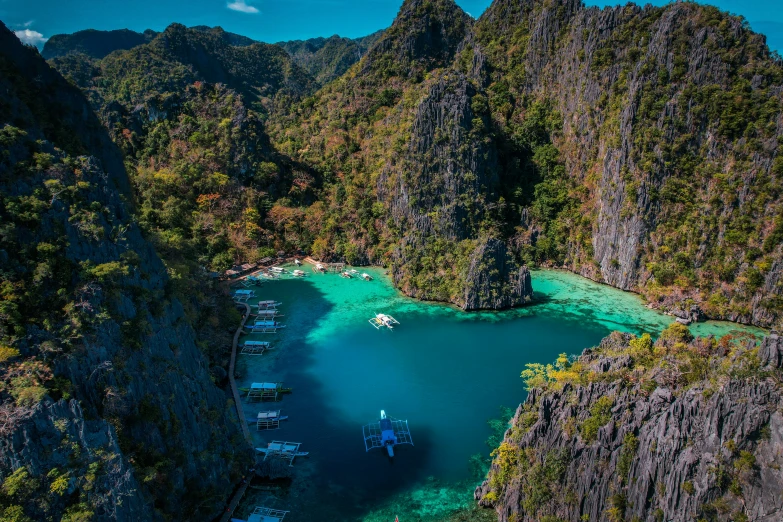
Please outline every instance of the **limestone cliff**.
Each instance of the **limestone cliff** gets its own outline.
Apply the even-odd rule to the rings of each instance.
[[[476,491],[476,500],[498,512],[500,522],[638,520],[643,522],[701,520],[717,521],[744,520],[770,522],[782,519],[783,505],[779,492],[783,486],[780,448],[783,443],[783,415],[780,410],[783,342],[774,332],[758,346],[705,339],[688,340],[683,332],[673,336],[670,328],[653,346],[649,339],[616,333],[605,339],[597,349],[587,350],[573,363],[560,362],[557,371],[530,382],[534,386],[524,404],[520,405],[493,464],[488,479]]]
[[[122,158],[81,93],[47,65],[34,49],[22,45],[6,27],[0,25],[0,65],[3,71],[0,110],[0,356],[0,478],[0,511],[17,520],[60,518],[107,520],[208,519],[219,512],[247,455],[235,415],[227,407],[228,395],[213,383],[209,360],[198,348],[210,344],[198,339],[165,266],[134,223],[128,207],[131,196]]]
[[[783,126],[783,71],[780,60],[768,51],[763,36],[751,32],[747,24],[712,7],[678,2],[662,8],[632,5],[607,9],[587,8],[579,0],[521,1],[496,0],[476,25],[477,44],[490,58],[496,84],[506,83],[513,111],[498,114],[503,127],[515,134],[515,119],[523,116],[526,98],[551,100],[563,127],[552,139],[561,152],[567,176],[575,182],[570,191],[583,218],[564,211],[554,221],[571,222],[568,233],[546,232],[561,241],[561,254],[556,262],[576,272],[623,289],[642,292],[657,306],[671,311],[686,310],[695,300],[710,316],[763,325],[774,325],[781,315],[776,296],[781,290],[781,237],[773,223],[780,223],[781,170],[779,140]],[[522,223],[528,231],[542,228],[540,223]]]

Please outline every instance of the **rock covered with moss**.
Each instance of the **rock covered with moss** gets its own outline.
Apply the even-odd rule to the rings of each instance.
[[[494,453],[495,459],[487,479],[474,494],[480,504],[496,510],[500,521],[618,521],[753,520],[769,522],[780,519],[781,509],[783,426],[781,369],[758,358],[778,347],[778,339],[771,335],[758,347],[752,342],[692,338],[685,327],[673,324],[654,344],[648,335],[639,338],[616,332],[572,362],[563,355],[555,366],[530,365],[523,375],[531,388],[527,400],[519,407],[502,444]]]
[[[2,95],[0,106],[0,514],[7,520],[112,520],[209,519],[220,512],[249,453],[242,440],[238,418],[227,405],[230,397],[213,383],[209,368],[222,362],[217,352],[231,342],[224,325],[234,323],[225,303],[205,281],[198,291],[182,292],[174,270],[170,273],[132,218],[130,185],[121,156],[80,92],[45,63],[36,50],[24,46],[0,23],[0,56]]]

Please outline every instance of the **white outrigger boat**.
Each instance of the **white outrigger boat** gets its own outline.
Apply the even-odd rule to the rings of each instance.
[[[277,274],[281,274],[286,273],[286,269],[282,267],[272,266],[269,270],[270,273]]]
[[[270,319],[284,315],[278,312],[280,311],[276,309],[261,309],[256,312],[256,317],[264,319]]]
[[[273,441],[268,443],[266,448],[255,448],[256,451],[264,454],[264,461],[269,457],[277,457],[289,461],[289,465],[292,466],[295,458],[308,456],[309,452],[300,451],[301,443],[278,441]]]
[[[287,326],[274,320],[268,319],[256,319],[253,324],[249,327],[252,333],[275,333],[279,329],[285,328]]]
[[[344,271],[340,273],[341,276],[345,278],[352,278],[352,276],[348,271]]]
[[[302,263],[297,257],[296,259],[295,257],[294,262],[296,266],[301,266],[302,264]]]
[[[270,310],[275,309],[283,304],[281,302],[277,302],[273,300],[264,300],[258,302],[255,306],[260,310]]]
[[[316,263],[314,267],[311,269],[315,272],[322,273],[322,274],[326,272],[326,269],[324,265],[320,263]]]
[[[286,511],[263,507],[256,507],[252,514],[248,518],[247,522],[282,522],[289,511]],[[232,519],[232,522],[236,520],[239,519]],[[246,522],[241,520],[238,522]]]
[[[232,297],[234,301],[239,302],[244,302],[251,298],[256,297],[255,292],[252,290],[245,289],[241,289],[235,291]]]
[[[250,355],[261,355],[267,350],[271,348],[271,343],[263,341],[246,341],[241,345],[241,354]]]
[[[255,423],[258,431],[264,430],[279,429],[280,422],[288,419],[288,415],[282,416],[280,410],[276,410],[274,411],[260,411],[255,419],[249,417],[247,420],[249,424]]]
[[[306,275],[304,271],[296,269],[297,270],[293,270],[292,275],[295,277],[305,277],[305,275]]]
[[[399,325],[400,323],[390,315],[379,313],[377,313],[375,317],[369,320],[370,324],[371,324],[377,329],[384,327],[389,328],[391,331],[395,325]]]
[[[361,278],[367,281],[371,281],[373,279],[367,272],[361,274]]]
[[[381,410],[380,421],[363,426],[363,433],[366,451],[376,448],[385,448],[389,457],[394,457],[394,446],[398,445],[407,444],[413,445],[412,439],[407,420],[400,420],[387,417],[385,411]]]

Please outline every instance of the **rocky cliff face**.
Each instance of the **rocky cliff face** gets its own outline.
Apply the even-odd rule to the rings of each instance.
[[[11,32],[0,26],[0,60],[4,72],[2,82],[0,169],[0,278],[3,290],[0,311],[0,398],[2,414],[0,473],[3,481],[0,510],[38,520],[69,515],[105,520],[206,519],[218,513],[246,454],[235,414],[226,405],[229,396],[213,384],[209,361],[198,348],[196,335],[161,260],[133,222],[126,203],[131,194],[122,159],[81,93],[50,68],[34,50],[22,46]]]
[[[619,332],[605,339],[597,349],[587,350],[576,362],[558,367],[561,372],[535,384],[524,404],[520,405],[485,483],[475,491],[477,501],[498,511],[499,521],[570,520],[618,521],[751,520],[769,522],[780,519],[783,508],[779,492],[783,484],[780,449],[783,440],[783,415],[780,410],[781,341],[774,332],[758,347],[705,340],[667,339],[666,332],[655,345]],[[658,363],[648,357],[655,351]]]
[[[533,293],[530,273],[526,266],[519,267],[508,252],[505,243],[495,238],[482,238],[471,256],[467,274],[463,276],[465,281],[465,290],[463,300],[458,303],[464,310],[495,309],[504,309],[523,305],[531,302]]]
[[[763,37],[752,33],[741,20],[724,15],[714,8],[679,3],[663,8],[627,6],[610,9],[587,8],[575,0],[511,2],[496,0],[477,24],[477,45],[491,56],[495,82],[506,82],[517,95],[516,107],[526,97],[551,99],[563,120],[562,133],[553,140],[563,154],[567,173],[588,193],[575,196],[589,220],[590,246],[583,245],[577,226],[567,239],[563,264],[574,271],[624,289],[644,292],[657,305],[672,310],[685,307],[688,299],[700,302],[710,316],[764,325],[774,324],[779,315],[773,294],[780,291],[780,237],[769,235],[769,225],[779,215],[780,177],[778,139],[783,128],[780,61],[770,56]]]

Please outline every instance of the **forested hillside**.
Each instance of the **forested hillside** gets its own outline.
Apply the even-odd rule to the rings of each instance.
[[[131,187],[121,154],[81,93],[45,63],[36,50],[22,45],[10,30],[0,24],[0,83],[3,95],[0,105],[0,477],[0,518],[19,522],[46,520],[116,520],[209,519],[219,513],[248,457],[236,417],[227,406],[228,395],[214,384],[225,378],[225,347],[231,340],[225,329],[239,320],[226,298],[202,276],[197,285],[186,285],[175,270],[168,270],[135,222]]]
[[[530,295],[526,265],[559,266],[624,289],[642,293],[654,305],[691,320],[706,316],[768,326],[780,322],[783,221],[781,206],[781,61],[743,21],[711,7],[683,2],[664,7],[587,8],[575,0],[497,1],[475,21],[450,0],[407,0],[393,23],[346,73],[332,81],[362,44],[338,38],[283,43],[292,56],[264,43],[238,48],[211,32],[172,26],[149,43],[95,61],[74,54],[51,62],[84,90],[141,178],[180,158],[197,158],[207,171],[229,176],[222,189],[211,183],[164,195],[172,206],[183,199],[190,214],[211,222],[209,200],[241,192],[249,197],[222,214],[233,232],[197,241],[202,263],[216,269],[279,249],[302,248],[321,258],[391,265],[395,283],[410,296],[455,302],[466,308],[505,307],[525,303]],[[194,104],[181,102],[200,88],[230,96],[228,113],[201,112],[198,125],[183,124]],[[230,114],[242,107],[256,120],[250,137]],[[215,147],[216,139],[235,152],[216,160],[199,152]],[[164,196],[152,195],[134,184],[142,201]],[[168,219],[155,226],[164,231],[174,222]],[[219,137],[230,120],[232,132]]]
[[[310,172],[274,152],[265,133],[263,121],[271,111],[316,88],[315,81],[278,46],[257,43],[241,47],[233,46],[223,30],[190,29],[174,24],[149,43],[96,61],[75,53],[51,61],[58,70],[86,92],[116,144],[123,151],[139,207],[139,222],[171,268],[183,277],[209,270],[225,270],[236,261],[259,259],[276,252],[275,229],[268,219],[287,213],[289,208],[305,208],[314,202],[317,180]]]
[[[91,58],[100,59],[115,51],[127,50],[149,42],[159,34],[158,32],[148,29],[141,33],[125,29],[105,31],[90,29],[68,34],[55,34],[47,40],[41,52],[45,59],[49,59],[72,54],[83,54]],[[224,31],[220,27],[196,26],[190,29],[213,33],[230,45],[239,46],[248,46],[257,42],[247,37]]]
[[[331,81],[342,75],[366,53],[383,33],[382,30],[365,37],[354,39],[345,38],[335,35],[328,38],[319,37],[306,40],[296,40],[276,43],[291,55],[295,62],[308,72],[322,85]]]
[[[781,318],[781,175],[781,62],[743,21],[708,6],[680,2],[666,7],[585,8],[579,1],[496,1],[475,24],[453,2],[413,0],[405,2],[396,21],[364,59],[343,77],[302,102],[297,110],[275,117],[272,132],[277,149],[318,169],[328,181],[323,199],[337,226],[323,229],[313,248],[318,253],[357,261],[392,262],[396,282],[410,295],[461,302],[476,237],[498,239],[513,263],[561,266],[614,286],[643,293],[655,305],[687,317],[706,315],[763,325],[775,324]],[[422,231],[426,241],[411,240]]]

